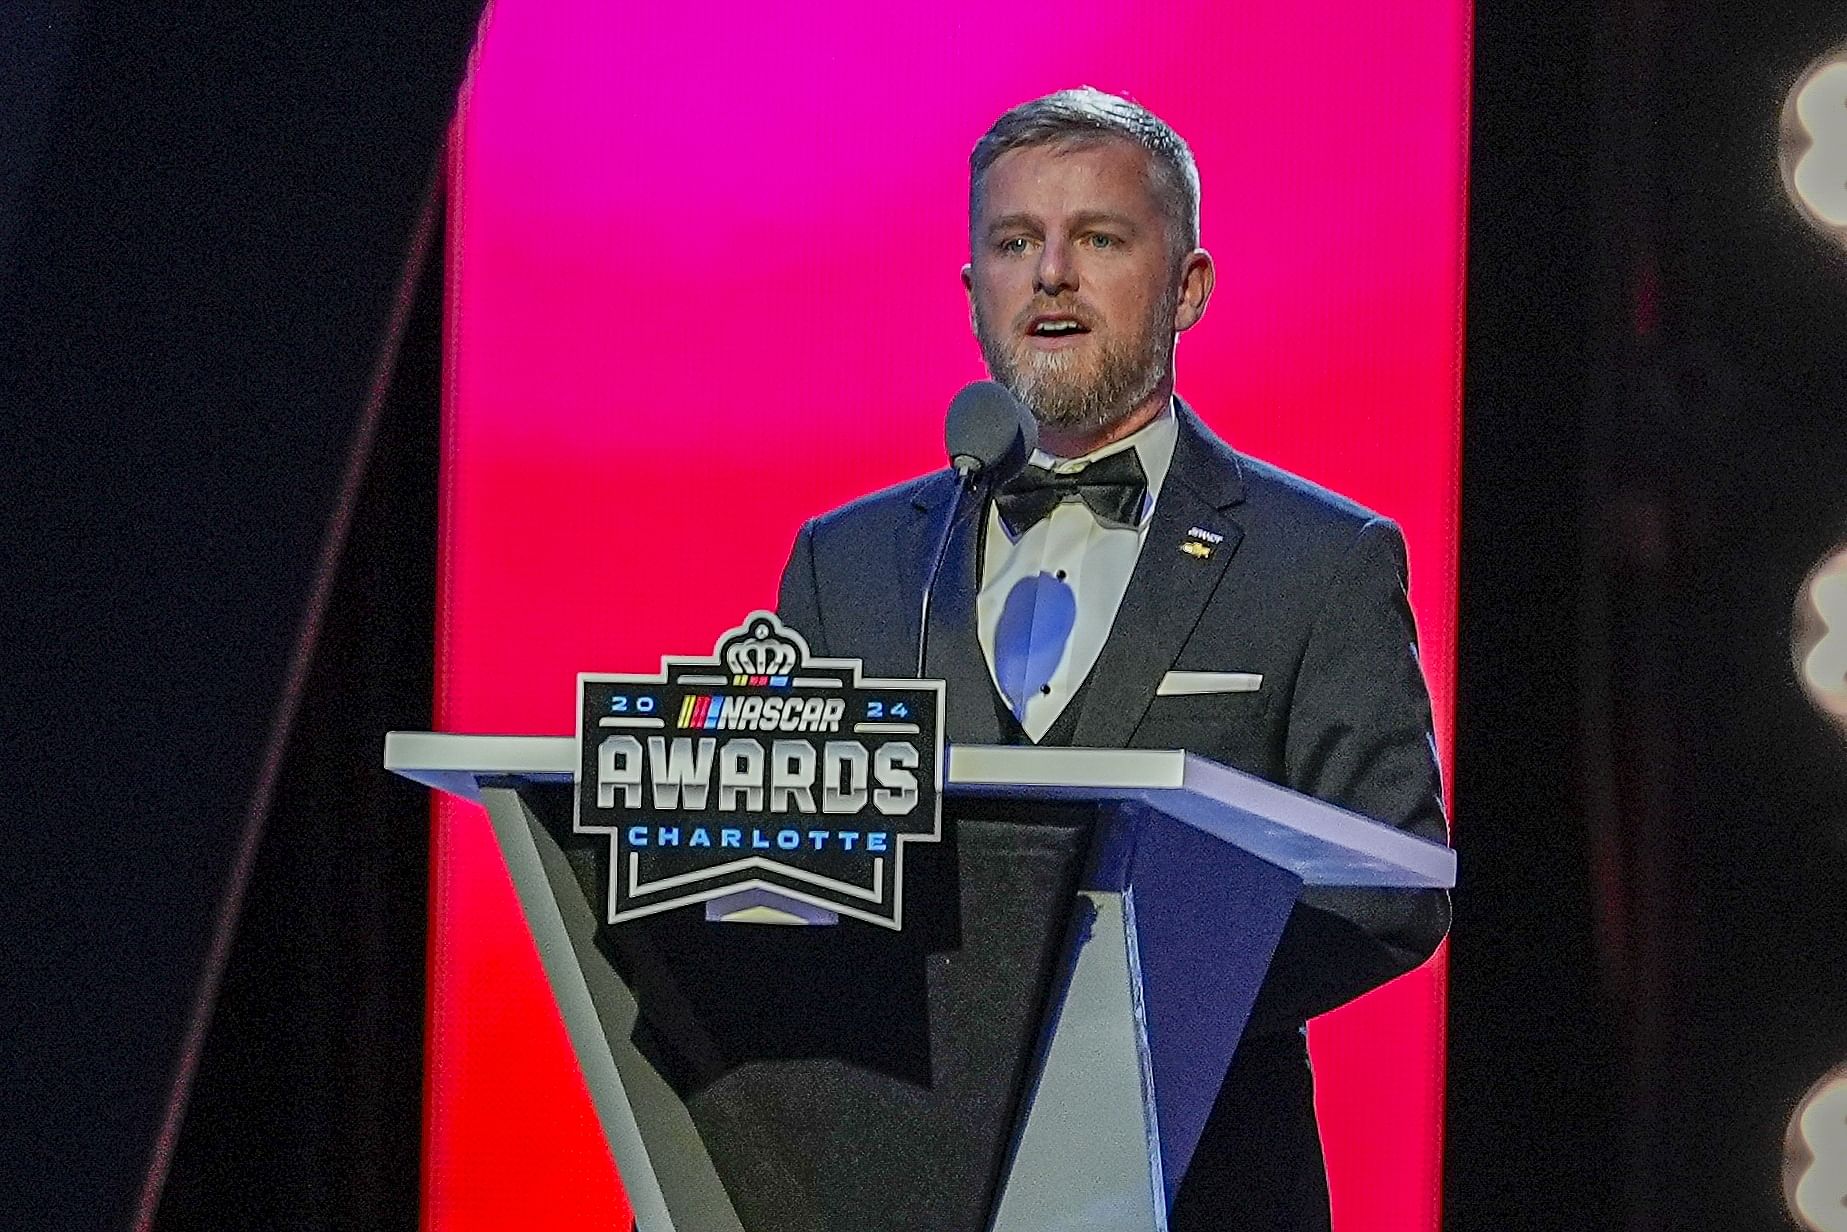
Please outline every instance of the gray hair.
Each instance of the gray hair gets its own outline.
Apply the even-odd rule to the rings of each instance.
[[[986,174],[1002,155],[1016,149],[1042,147],[1084,149],[1116,138],[1132,142],[1148,152],[1153,162],[1155,187],[1179,256],[1191,251],[1199,245],[1200,178],[1189,146],[1168,124],[1135,102],[1087,86],[1059,91],[1016,106],[1002,115],[979,140],[970,157],[970,219],[972,228]]]

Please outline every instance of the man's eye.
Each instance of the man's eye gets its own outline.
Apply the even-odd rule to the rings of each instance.
[[[1001,252],[1009,254],[1019,254],[1025,252],[1029,241],[1024,237],[1017,236],[1002,240],[998,247]]]
[[[1093,233],[1088,238],[1092,247],[1106,249],[1120,246],[1120,241],[1116,236],[1100,233]]]

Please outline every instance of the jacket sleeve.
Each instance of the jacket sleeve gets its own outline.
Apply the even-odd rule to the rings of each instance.
[[[815,523],[810,519],[799,531],[781,578],[776,614],[782,621],[802,634],[812,655],[826,658],[829,654],[821,621],[818,581],[815,568],[813,539]]]
[[[1287,714],[1284,755],[1286,786],[1437,842],[1448,841],[1428,690],[1421,669],[1407,589],[1406,555],[1402,535],[1392,522],[1376,518],[1363,526],[1350,544],[1311,628]],[[1365,890],[1306,888],[1286,926],[1269,976],[1252,1013],[1250,1032],[1286,1030],[1410,970],[1429,957],[1447,932],[1451,915],[1448,893],[1440,890]]]

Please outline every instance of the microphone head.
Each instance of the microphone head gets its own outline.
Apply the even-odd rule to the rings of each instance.
[[[1037,424],[1031,415],[1004,385],[989,380],[968,384],[954,397],[946,416],[945,445],[952,465],[964,479],[982,474],[999,481],[1024,465],[1037,445]]]

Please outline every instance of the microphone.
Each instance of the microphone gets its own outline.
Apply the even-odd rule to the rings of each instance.
[[[946,451],[965,488],[973,477],[997,472],[1002,479],[1021,468],[1036,446],[1036,423],[1009,390],[995,381],[980,381],[967,385],[955,396],[948,410],[945,427]]]
[[[932,594],[950,542],[963,517],[964,505],[979,511],[982,501],[965,502],[965,494],[984,485],[989,491],[1024,466],[1037,444],[1037,424],[1031,415],[1005,387],[991,380],[967,384],[952,401],[945,422],[945,447],[959,484],[944,521],[922,591],[916,674],[921,680],[925,671]]]

